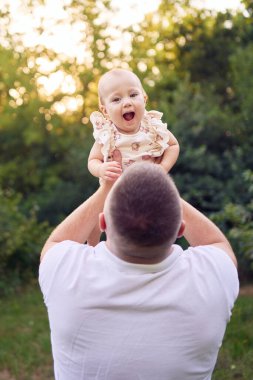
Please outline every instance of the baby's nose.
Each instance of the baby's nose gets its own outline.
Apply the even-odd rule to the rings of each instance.
[[[131,98],[129,97],[125,97],[123,100],[123,106],[126,107],[131,105]]]

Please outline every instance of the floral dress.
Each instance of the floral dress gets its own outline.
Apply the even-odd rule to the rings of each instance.
[[[96,111],[91,114],[90,119],[93,125],[93,134],[95,141],[102,145],[101,150],[105,162],[110,160],[112,153],[115,149],[119,149],[122,156],[122,166],[123,170],[133,163],[142,160],[149,160],[154,161],[155,158],[161,156],[169,145],[169,132],[167,128],[167,124],[161,121],[162,113],[157,111],[151,110],[153,111],[145,111],[139,131],[134,134],[125,134],[118,131],[116,126],[111,121],[106,119],[101,112]]]

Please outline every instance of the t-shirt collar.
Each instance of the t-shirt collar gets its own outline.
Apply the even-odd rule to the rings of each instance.
[[[104,241],[98,244],[95,248],[95,250],[99,249],[98,255],[103,254],[106,260],[110,261],[110,265],[114,265],[118,270],[123,272],[140,274],[151,273],[155,273],[170,269],[174,264],[179,257],[183,253],[183,249],[177,245],[172,246],[171,252],[165,259],[158,263],[154,264],[139,264],[131,263],[121,259],[115,255],[109,250]]]

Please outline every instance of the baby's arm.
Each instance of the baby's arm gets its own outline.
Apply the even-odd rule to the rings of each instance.
[[[95,142],[90,152],[88,160],[88,168],[91,174],[97,177],[103,178],[104,180],[109,181],[114,181],[121,175],[122,171],[121,164],[115,161],[104,162],[103,160],[103,156],[101,150],[101,146],[99,143]]]
[[[159,163],[166,172],[166,173],[169,172],[174,165],[177,160],[179,153],[180,148],[177,140],[173,134],[169,131],[170,138],[169,139],[169,146],[164,152],[161,159],[161,162]]]

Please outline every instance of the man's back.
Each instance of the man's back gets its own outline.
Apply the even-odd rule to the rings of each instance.
[[[48,310],[51,330],[56,379],[63,380],[137,380],[206,380],[210,378],[238,290],[238,281],[236,268],[227,254],[220,250],[209,246],[192,248],[184,252],[179,246],[173,246],[173,252],[161,263],[149,265],[132,264],[121,260],[108,251],[104,242],[94,248],[72,242],[65,241],[55,246],[42,262],[40,269],[40,282]]]

